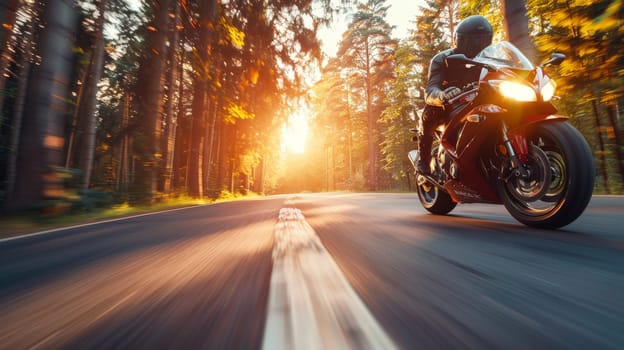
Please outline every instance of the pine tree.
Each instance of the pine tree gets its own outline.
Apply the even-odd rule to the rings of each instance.
[[[362,100],[365,108],[368,149],[368,188],[374,190],[378,188],[379,139],[380,135],[377,121],[383,107],[383,99],[385,83],[392,78],[392,54],[397,42],[390,36],[392,28],[385,20],[388,7],[383,0],[371,0],[365,3],[358,4],[358,11],[354,14],[353,19],[348,28],[346,35],[339,48],[338,55],[343,61],[343,66],[352,68],[353,74],[359,78],[355,82],[354,88],[358,90],[358,94]]]
[[[392,84],[386,98],[387,108],[383,110],[381,120],[386,127],[383,133],[384,139],[381,150],[384,157],[385,164],[384,168],[392,177],[396,181],[400,181],[397,185],[403,189],[411,189],[410,175],[412,171],[408,161],[407,154],[413,147],[412,136],[408,130],[416,125],[414,120],[416,105],[416,94],[418,90],[417,79],[415,50],[411,44],[407,43],[400,46],[394,54],[396,79]]]
[[[421,15],[416,18],[416,29],[411,34],[411,43],[416,51],[415,56],[420,74],[418,83],[423,89],[427,82],[430,62],[435,55],[440,52],[449,48],[451,38],[447,37],[443,34],[450,25],[444,20],[443,15],[445,11],[445,3],[437,0],[426,1],[426,5],[420,7]]]
[[[409,40],[402,44],[394,55],[396,79],[393,83],[387,96],[387,108],[382,112],[383,122],[388,126],[385,131],[382,152],[385,158],[385,169],[392,175],[393,179],[402,181],[397,185],[403,188],[411,186],[409,175],[412,171],[412,166],[408,163],[407,154],[413,147],[412,135],[409,130],[417,125],[415,119],[419,109],[424,108],[424,87],[427,81],[427,76],[431,59],[438,53],[449,48],[449,36],[444,34],[450,28],[448,12],[453,2],[439,1],[428,1],[425,5],[420,7],[420,14],[415,21],[415,29],[411,31]]]
[[[82,151],[80,165],[83,170],[82,189],[85,190],[89,188],[92,173],[96,141],[96,118],[98,85],[101,80],[103,70],[105,41],[104,32],[106,0],[99,0],[97,4],[98,14],[98,18],[94,29],[95,39],[89,71],[88,85],[86,88],[87,94],[85,97],[86,104],[84,110],[84,147]]]
[[[162,133],[163,88],[162,81],[165,66],[167,49],[166,44],[170,4],[170,0],[148,2],[153,13],[153,17],[146,27],[147,33],[144,57],[140,64],[138,75],[136,101],[138,122],[140,126],[140,133],[134,144],[138,151],[139,161],[137,165],[133,183],[135,201],[151,201],[157,190],[159,169],[162,164],[162,154],[160,148],[160,140]]]

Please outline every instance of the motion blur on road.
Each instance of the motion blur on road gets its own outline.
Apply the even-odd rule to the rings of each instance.
[[[257,349],[304,348],[501,349],[624,349],[624,268],[623,197],[595,196],[584,214],[574,223],[555,231],[531,229],[516,222],[501,206],[461,205],[448,217],[429,215],[420,206],[416,194],[305,194],[230,202],[157,213],[0,241],[0,349],[44,348]]]

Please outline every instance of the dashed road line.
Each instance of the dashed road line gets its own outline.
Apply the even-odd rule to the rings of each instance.
[[[263,349],[396,349],[397,347],[384,331],[352,288],[331,256],[326,250],[315,231],[306,221],[301,211],[294,208],[282,208],[274,231],[275,237],[273,252],[273,269],[271,278],[268,311],[263,343]]]

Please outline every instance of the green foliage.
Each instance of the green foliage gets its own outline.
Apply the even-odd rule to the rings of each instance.
[[[450,48],[450,38],[443,35],[448,25],[443,19],[444,8],[440,7],[445,3],[438,1],[428,1],[426,6],[420,6],[421,15],[416,18],[416,29],[411,34],[408,43],[415,51],[413,55],[414,62],[413,63],[419,73],[417,77],[416,85],[423,88],[426,84],[431,59],[438,53],[446,49]],[[424,108],[424,105],[419,106]]]
[[[382,112],[381,121],[385,126],[383,134],[384,138],[381,151],[384,156],[385,164],[384,168],[394,180],[405,180],[410,172],[411,167],[408,163],[406,155],[413,146],[409,130],[415,123],[413,119],[415,115],[416,99],[415,92],[419,90],[417,84],[418,80],[415,65],[416,59],[412,45],[408,44],[399,47],[394,55],[396,79],[392,85],[386,97],[387,108]]]
[[[491,23],[494,33],[494,40],[502,40],[504,31],[503,24],[503,17],[501,7],[502,0],[464,0],[460,2],[458,10],[458,19],[460,20],[472,15],[483,15]]]
[[[562,52],[568,57],[557,70],[548,70],[558,81],[558,92],[563,98],[559,105],[562,112],[573,116],[572,121],[584,134],[594,149],[594,154],[598,167],[601,181],[597,181],[597,189],[606,192],[622,192],[621,185],[624,181],[624,146],[622,142],[622,126],[615,117],[609,119],[608,110],[621,113],[621,107],[624,103],[624,57],[621,53],[624,49],[624,6],[621,1],[604,0],[591,2],[577,1],[545,1],[528,0],[528,11],[534,21],[535,40],[543,58],[554,52]],[[609,134],[606,130],[612,130]]]
[[[92,211],[96,209],[107,208],[111,207],[113,204],[113,197],[111,193],[103,191],[92,189],[89,189],[79,192],[80,196],[80,200],[75,203],[72,208],[72,212],[80,212],[84,211],[88,212]]]
[[[334,69],[336,78],[346,80],[349,87],[349,121],[343,124],[349,125],[351,141],[349,147],[351,154],[344,158],[349,158],[351,163],[349,173],[352,177],[354,160],[354,152],[357,148],[357,141],[366,140],[367,144],[359,165],[364,165],[368,168],[367,177],[369,188],[376,189],[380,187],[381,183],[378,176],[381,166],[380,158],[381,126],[377,123],[384,108],[385,89],[394,79],[392,56],[397,44],[396,40],[391,37],[392,27],[387,23],[385,18],[388,7],[383,0],[370,0],[359,3],[347,30],[343,35],[343,40],[340,42]]]
[[[236,199],[251,198],[258,197],[259,195],[253,192],[248,192],[244,194],[240,193],[231,193],[230,191],[226,190],[222,190],[214,201],[218,202],[236,200]]]
[[[174,125],[177,133],[175,147],[171,150],[175,165],[171,178],[174,194],[186,191],[189,177],[194,174],[205,191],[216,196],[224,189],[228,192],[336,189],[405,188],[411,170],[405,155],[412,142],[408,129],[413,126],[412,113],[424,105],[419,91],[426,81],[429,62],[436,53],[450,47],[451,31],[460,19],[472,14],[484,14],[495,27],[495,38],[502,38],[501,1],[426,0],[421,8],[410,37],[398,44],[385,17],[388,6],[385,0],[359,1],[338,49],[338,56],[327,61],[311,94],[306,96],[308,79],[321,55],[317,31],[319,26],[331,20],[333,9],[341,0],[250,1],[144,1],[137,14],[124,0],[107,0],[105,73],[98,86],[97,138],[91,190],[80,194],[74,185],[66,182],[69,197],[60,200],[87,209],[109,204],[109,192],[116,199],[143,199],[147,202],[165,195],[149,183],[165,176],[161,171],[166,148],[159,135]],[[596,189],[606,192],[624,192],[624,168],[622,118],[624,102],[624,6],[620,0],[579,1],[526,0],[532,34],[542,60],[556,50],[568,55],[561,67],[549,67],[547,72],[556,79],[561,100],[556,103],[562,114],[571,115],[571,123],[581,130],[593,148],[600,176]],[[11,55],[3,95],[0,152],[0,194],[6,191],[8,157],[14,151],[9,142],[16,118],[12,115],[19,86],[33,79],[18,76],[28,47],[34,47],[45,26],[40,24],[41,2],[22,1],[15,27],[18,39],[27,41],[0,48],[1,53]],[[78,0],[76,8],[82,15],[74,44],[68,101],[72,109],[62,121],[68,143],[70,129],[76,127],[68,119],[85,113],[78,93],[88,80],[87,73],[96,32],[97,0]],[[314,105],[313,141],[304,156],[283,160],[278,139],[282,124],[296,108],[310,100]],[[148,85],[138,81],[147,74],[139,68],[152,66],[146,61],[152,55],[165,62],[161,78]],[[166,118],[160,111],[147,113],[142,105],[145,97],[173,103],[173,116]],[[159,4],[183,4],[167,13],[167,28],[156,28],[151,24]],[[148,37],[156,31],[166,32],[168,45],[163,52],[154,52]],[[207,3],[217,4],[214,20],[205,16]],[[140,123],[146,116],[155,119],[154,131]],[[163,78],[175,66],[178,70],[172,81]],[[128,187],[128,182],[139,175],[147,178]],[[82,152],[79,132],[73,147]],[[287,186],[281,183],[285,173],[291,178]],[[77,153],[68,168],[77,166]],[[28,29],[31,21],[38,30]],[[40,64],[36,56],[31,63]]]
[[[443,35],[448,25],[443,18],[443,14],[448,3],[437,1],[428,1],[426,6],[420,7],[421,15],[416,18],[416,30],[412,31],[411,37],[397,48],[393,57],[395,69],[394,68],[395,79],[386,94],[386,107],[382,112],[381,121],[384,125],[382,147],[381,151],[384,157],[384,169],[394,181],[392,188],[397,189],[409,189],[410,181],[409,176],[413,172],[412,167],[407,158],[407,154],[414,146],[412,139],[413,135],[408,129],[415,127],[416,110],[424,107],[423,89],[426,82],[430,62],[434,55],[449,47],[448,37]]]

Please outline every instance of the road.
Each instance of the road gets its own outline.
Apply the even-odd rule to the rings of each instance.
[[[459,205],[448,217],[429,215],[419,205],[416,194],[351,194],[331,193],[270,197],[209,205],[134,217],[0,241],[0,349],[56,348],[207,349],[370,348],[431,349],[624,349],[624,197],[595,196],[580,219],[557,231],[532,229],[515,222],[500,205]]]

